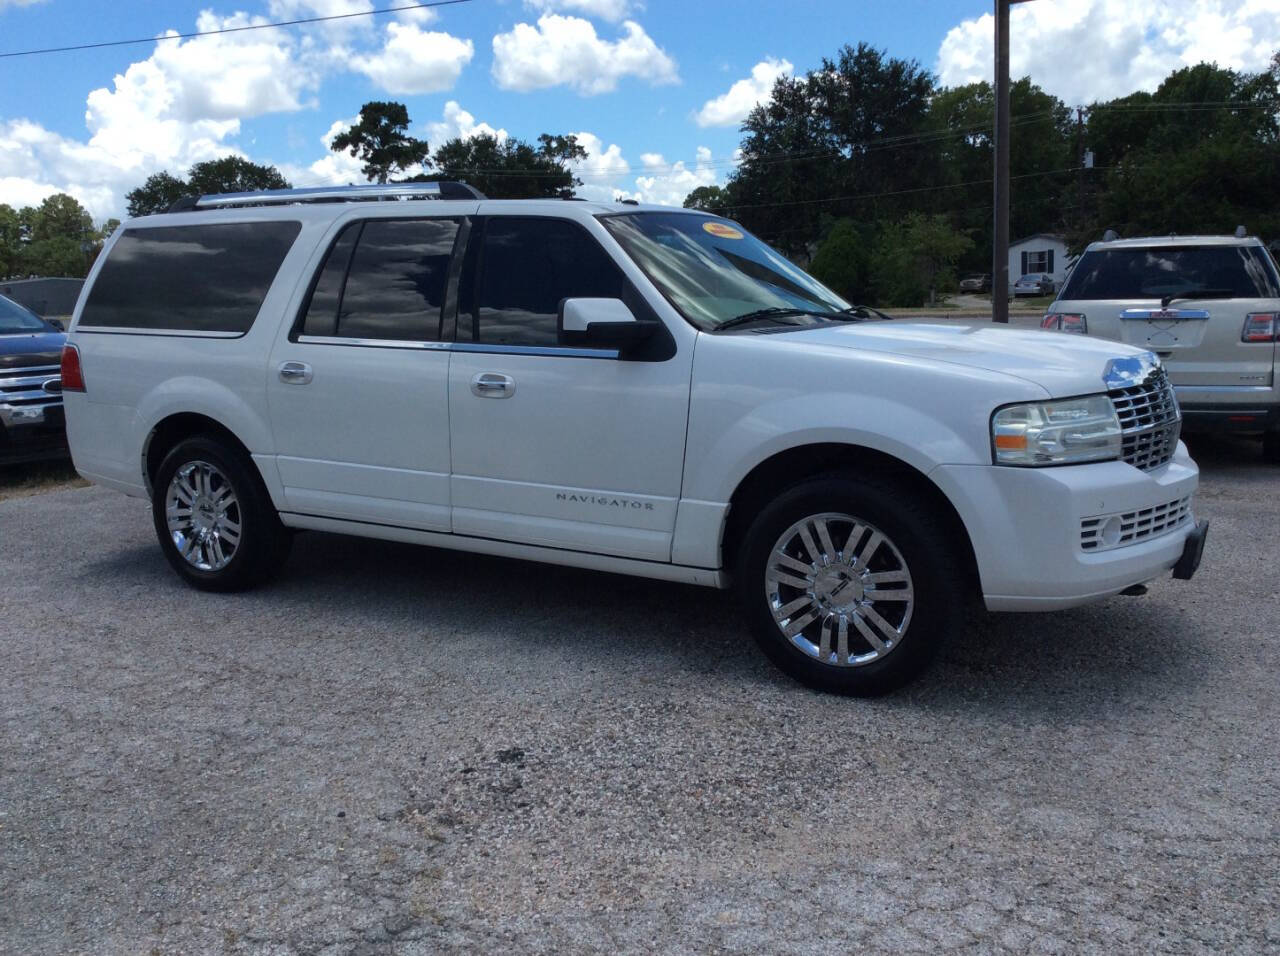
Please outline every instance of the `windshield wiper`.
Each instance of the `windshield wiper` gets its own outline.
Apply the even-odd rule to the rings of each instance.
[[[726,329],[740,326],[756,321],[768,319],[780,319],[784,317],[811,314],[802,309],[779,307],[769,307],[744,313],[726,320],[715,327],[714,331],[722,331]],[[783,322],[780,324],[791,325],[798,325],[801,323]]]
[[[847,321],[848,317],[841,312],[812,310],[792,307],[768,307],[739,315],[726,320],[718,325],[713,331],[720,331],[761,320],[770,319],[776,320],[790,316],[812,316],[840,321]],[[780,322],[786,325],[801,325],[804,323],[790,322]]]
[[[1200,299],[1228,299],[1234,297],[1234,291],[1227,289],[1190,289],[1166,295],[1161,298],[1162,308],[1167,309],[1172,301],[1183,299],[1187,300]]]

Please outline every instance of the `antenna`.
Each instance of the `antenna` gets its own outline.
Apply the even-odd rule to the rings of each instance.
[[[1247,235],[1247,231],[1244,225],[1238,225],[1236,229],[1234,234],[1235,238],[1245,238]]]
[[[1120,238],[1117,232],[1112,229],[1107,229],[1103,236],[1103,241],[1108,242],[1116,241]]]

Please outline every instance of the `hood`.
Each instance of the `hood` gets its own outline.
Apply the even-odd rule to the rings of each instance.
[[[1112,359],[1150,354],[1123,344],[1055,332],[1002,328],[987,324],[900,321],[831,325],[776,336],[790,342],[874,351],[979,369],[1023,379],[1046,389],[1051,398],[1102,392],[1108,388],[1104,378]]]
[[[0,334],[0,369],[59,364],[62,348],[66,340],[66,333],[54,332]]]

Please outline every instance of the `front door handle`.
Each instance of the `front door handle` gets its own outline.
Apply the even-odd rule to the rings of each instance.
[[[285,361],[279,367],[279,377],[282,382],[289,384],[309,384],[313,378],[313,372],[311,366],[305,363],[292,361]]]
[[[510,398],[515,392],[515,380],[506,374],[488,372],[475,375],[471,381],[471,390],[477,397],[492,398]]]

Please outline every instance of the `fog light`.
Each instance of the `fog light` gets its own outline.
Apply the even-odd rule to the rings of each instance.
[[[1120,540],[1122,532],[1122,522],[1120,517],[1112,515],[1104,524],[1100,533],[1100,538],[1103,544],[1109,547],[1118,544]]]

